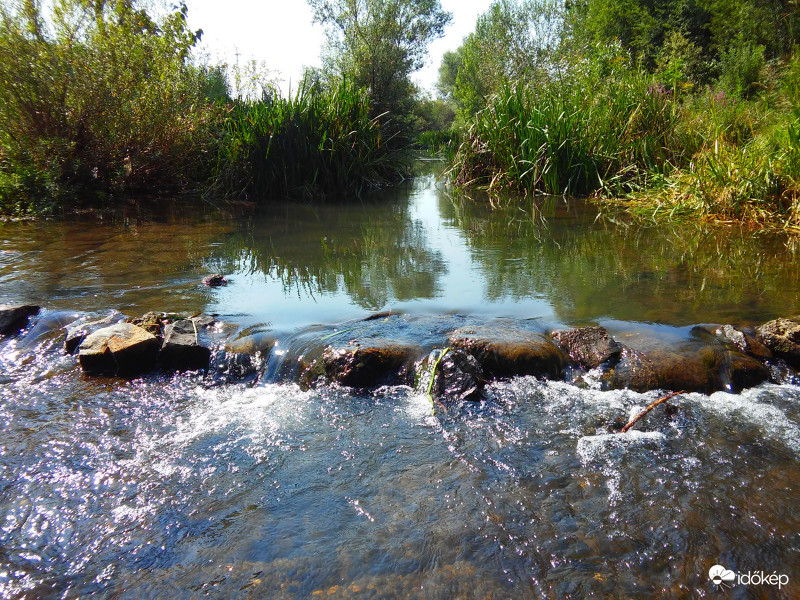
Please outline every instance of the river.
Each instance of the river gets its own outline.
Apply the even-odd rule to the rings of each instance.
[[[684,394],[627,435],[609,433],[608,425],[660,397],[658,392],[609,391],[528,377],[492,382],[482,402],[464,402],[433,412],[424,393],[402,385],[358,393],[333,385],[304,390],[274,367],[280,353],[381,310],[395,315],[384,333],[439,348],[446,333],[464,324],[510,325],[543,332],[589,324],[603,325],[616,337],[684,342],[697,324],[755,325],[800,311],[799,259],[788,240],[731,226],[633,224],[578,200],[514,201],[490,210],[485,199],[456,195],[429,173],[370,198],[336,205],[274,204],[265,210],[157,207],[145,203],[53,221],[0,223],[0,302],[33,302],[45,310],[21,336],[0,339],[0,595],[5,598],[637,598],[800,598],[800,388],[791,377],[736,393]],[[75,358],[63,352],[63,325],[79,319],[150,312],[217,314],[229,338],[264,332],[280,341],[254,381],[222,381],[211,374],[155,374],[130,381],[83,376]],[[737,573],[730,590],[709,580],[709,568],[718,564]],[[225,272],[229,285],[210,289],[199,282],[211,272]]]

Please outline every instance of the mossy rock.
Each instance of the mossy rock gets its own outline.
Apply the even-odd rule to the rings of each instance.
[[[610,360],[615,361],[620,357],[623,347],[610,336],[604,327],[583,327],[570,330],[553,332],[552,337],[568,354],[573,361],[580,366],[587,369],[593,369]]]
[[[372,389],[385,385],[400,385],[413,383],[415,362],[422,354],[422,348],[415,344],[406,344],[395,341],[373,339],[367,344],[351,343],[341,346],[329,346],[323,351],[322,355],[311,363],[301,376],[301,384],[308,386],[321,382],[335,382],[348,387],[362,389]]]
[[[537,333],[513,329],[482,326],[459,328],[451,334],[448,341],[451,348],[462,350],[476,358],[488,378],[505,378],[528,375],[557,379],[562,376],[567,359],[566,355],[551,341]]]

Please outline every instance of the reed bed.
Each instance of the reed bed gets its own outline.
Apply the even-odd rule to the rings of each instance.
[[[529,84],[505,85],[484,110],[478,113],[456,155],[451,173],[458,186],[479,185],[493,192],[512,190],[542,194],[587,194],[603,188],[618,192],[643,186],[655,174],[663,173],[683,159],[681,146],[674,139],[676,116],[670,107],[669,92],[652,84],[644,73],[634,72],[624,76],[603,78],[598,75],[574,79],[563,77],[538,86]]]
[[[343,80],[339,85],[328,92],[310,91],[304,88],[291,98],[276,97],[260,101],[239,101],[233,105],[222,129],[215,171],[207,194],[218,197],[247,199],[259,201],[272,197],[319,198],[360,195],[365,189],[395,181],[406,171],[406,155],[385,133],[387,129],[380,117],[372,118],[366,92]]]
[[[527,194],[589,195],[626,205],[632,212],[651,218],[685,218],[748,222],[763,227],[778,227],[800,233],[800,60],[794,56],[769,89],[755,99],[728,98],[723,91],[708,89],[692,94],[664,88],[653,75],[623,67],[611,70],[577,64],[546,82],[505,85],[474,118],[449,170],[452,179],[458,187],[478,186],[499,197],[510,191]]]

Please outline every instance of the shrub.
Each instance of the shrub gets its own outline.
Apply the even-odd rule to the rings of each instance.
[[[0,190],[3,207],[19,204],[12,197],[39,195],[41,176],[49,180],[56,189],[76,188],[106,192],[158,187],[171,188],[184,187],[191,169],[202,155],[204,132],[213,114],[202,96],[204,74],[189,64],[189,52],[201,33],[188,30],[185,5],[156,21],[134,0],[57,0],[46,13],[39,2],[18,0],[0,9],[0,120],[0,145],[4,158],[1,166],[6,184]],[[47,174],[30,178],[23,173]]]

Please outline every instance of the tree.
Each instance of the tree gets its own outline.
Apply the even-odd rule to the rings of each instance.
[[[409,75],[423,66],[428,44],[443,34],[444,27],[450,22],[452,15],[443,10],[439,0],[307,0],[314,13],[314,20],[328,27],[329,43],[325,58],[327,69],[352,79],[356,85],[368,88],[374,114],[390,113],[394,116],[407,115],[410,111],[415,89]]]
[[[530,81],[549,76],[553,63],[557,58],[557,51],[561,37],[561,4],[552,0],[496,0],[485,13],[478,17],[475,30],[455,52],[445,53],[440,67],[439,91],[446,98],[451,97],[455,99],[463,117],[467,118],[485,106],[489,97],[507,82]]]

